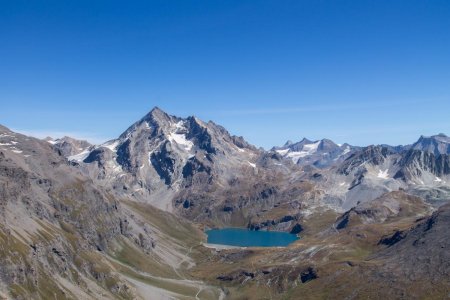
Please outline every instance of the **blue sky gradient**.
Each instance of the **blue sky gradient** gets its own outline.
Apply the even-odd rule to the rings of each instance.
[[[364,145],[375,143],[404,144],[413,142],[422,134],[450,133],[450,1],[383,1],[330,1],[319,0],[299,1],[77,1],[0,1],[0,123],[13,129],[40,136],[68,134],[98,142],[115,137],[156,105],[171,114],[182,116],[194,115],[221,124],[233,134],[242,135],[251,143],[268,148],[291,140],[329,138],[341,143]]]

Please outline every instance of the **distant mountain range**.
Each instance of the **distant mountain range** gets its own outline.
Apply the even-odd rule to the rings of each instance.
[[[305,138],[267,151],[256,147],[211,121],[205,122],[195,117],[180,118],[155,108],[114,139],[98,146],[68,137],[40,140],[15,133],[0,126],[0,227],[1,253],[0,296],[20,299],[79,298],[96,298],[103,293],[106,298],[144,298],[149,290],[160,298],[209,299],[245,297],[259,300],[265,294],[253,288],[265,285],[276,299],[308,294],[313,298],[336,295],[340,298],[365,297],[409,298],[448,295],[450,269],[447,258],[448,239],[444,240],[450,199],[450,138],[443,134],[419,138],[414,144],[403,146],[375,145],[364,147],[339,145],[328,139],[312,141]],[[205,248],[202,227],[239,227],[257,230],[279,230],[303,235],[299,242],[282,249],[231,249],[222,251]],[[423,283],[423,278],[433,278],[433,289]],[[410,255],[419,255],[417,261],[410,259]],[[391,287],[380,291],[382,284]],[[413,269],[416,262],[422,270]]]
[[[243,138],[230,135],[224,128],[212,122],[204,122],[195,117],[181,118],[169,115],[157,107],[132,125],[117,138],[97,146],[67,137],[49,142],[75,165],[99,184],[123,197],[144,201],[166,211],[178,213],[189,218],[219,225],[227,224],[231,215],[235,226],[254,226],[254,212],[259,210],[270,211],[291,197],[302,199],[303,206],[308,206],[304,200],[305,194],[302,187],[308,181],[325,193],[313,195],[319,203],[338,211],[350,209],[358,203],[372,200],[388,192],[401,189],[422,197],[437,206],[450,197],[450,174],[449,153],[450,138],[442,134],[421,138],[411,145],[401,146],[379,145],[360,147],[347,144],[339,145],[328,139],[312,141],[305,138],[295,143],[288,141],[285,145],[265,151],[247,143]],[[289,212],[294,215],[302,215],[305,207],[299,206]],[[287,229],[294,228],[296,222],[283,226]]]
[[[292,159],[294,163],[301,165],[313,165],[320,168],[336,165],[351,154],[364,147],[353,146],[348,144],[339,145],[328,139],[313,141],[303,138],[300,142],[294,143],[291,141],[287,141],[282,147],[274,147],[270,150],[277,152],[284,157],[287,157]],[[450,154],[450,138],[441,133],[441,134],[430,136],[431,137],[422,136],[414,144],[402,146],[393,146],[385,144],[379,145],[388,149],[393,152],[399,152],[411,149],[432,153],[437,156],[440,154]]]
[[[275,151],[284,157],[289,158],[295,163],[303,166],[308,165],[312,165],[319,168],[323,168],[338,164],[344,160],[354,152],[361,148],[347,144],[339,145],[330,140],[326,139],[319,140],[314,142],[304,138],[300,142],[294,143],[290,141],[286,142],[284,146],[280,147],[273,147],[271,151]]]

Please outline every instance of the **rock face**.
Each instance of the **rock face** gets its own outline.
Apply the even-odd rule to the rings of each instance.
[[[50,138],[44,139],[51,144],[64,156],[70,158],[70,160],[79,160],[89,151],[93,148],[93,145],[88,142],[84,140],[79,140],[69,137],[65,136],[65,137],[58,139],[54,140]]]
[[[317,273],[315,269],[311,267],[310,266],[307,270],[301,273],[300,278],[302,283],[306,283],[307,282],[318,278]]]
[[[366,164],[374,165],[376,166],[380,165],[384,163],[388,156],[395,153],[391,151],[386,147],[378,146],[370,146],[354,153],[346,159],[344,163],[339,166],[338,171],[343,174],[348,175],[353,172],[357,169]]]
[[[448,176],[450,173],[450,155],[446,154],[435,154],[431,152],[417,150],[411,149],[404,154],[399,162],[400,169],[394,177],[405,180],[413,180],[421,177],[423,173],[428,173],[435,176],[433,179],[439,181],[439,180],[435,178]]]
[[[389,246],[374,256],[374,260],[382,260],[383,264],[378,271],[381,274],[379,278],[388,278],[395,277],[401,282],[417,282],[416,286],[412,289],[423,294],[430,285],[436,285],[433,294],[441,294],[444,298],[448,296],[448,292],[450,289],[450,251],[448,251],[450,244],[448,237],[448,229],[450,225],[450,205],[448,204],[443,206],[431,216],[422,221],[415,227],[407,233],[402,233],[403,236],[392,241]]]
[[[293,234],[297,234],[303,231],[303,227],[298,223],[299,216],[286,215],[282,217],[270,220],[266,220],[261,222],[255,222],[248,224],[248,228],[252,230],[261,230],[282,231],[288,231]]]
[[[417,150],[426,152],[434,154],[435,156],[439,156],[441,154],[450,154],[450,138],[444,134],[440,134],[428,137],[424,136],[421,136],[418,141],[411,146],[411,150]]]

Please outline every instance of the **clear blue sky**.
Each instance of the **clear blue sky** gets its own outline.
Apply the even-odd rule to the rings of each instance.
[[[415,141],[421,134],[450,133],[450,1],[381,0],[365,1],[316,0],[276,1],[110,1],[38,1],[0,1],[0,123],[14,129],[40,135],[54,135],[69,134],[90,139],[96,142],[115,137],[155,106],[179,116],[195,115],[205,120],[212,120],[224,126],[233,134],[242,135],[250,142],[266,148],[284,143],[287,139],[298,140],[305,136],[311,139],[326,137],[340,143],[347,142],[358,145],[377,143],[403,144]]]

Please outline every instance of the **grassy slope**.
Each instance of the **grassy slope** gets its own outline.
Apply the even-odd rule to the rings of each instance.
[[[126,241],[117,241],[114,251],[110,253],[111,258],[110,261],[119,272],[124,276],[135,279],[155,287],[166,290],[173,294],[178,298],[183,299],[196,299],[196,296],[202,299],[217,299],[221,292],[216,288],[212,286],[208,286],[192,277],[187,269],[188,262],[182,262],[176,265],[171,265],[156,257],[150,259],[149,255],[142,253],[138,248]],[[133,202],[125,201],[122,203],[156,229],[155,233],[158,237],[157,243],[161,243],[162,245],[171,249],[175,249],[188,257],[199,257],[204,255],[202,251],[201,243],[204,237],[203,232],[189,222],[183,219],[166,212],[161,211],[149,205]]]

